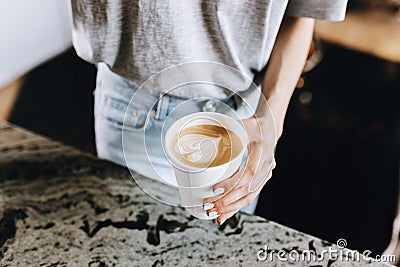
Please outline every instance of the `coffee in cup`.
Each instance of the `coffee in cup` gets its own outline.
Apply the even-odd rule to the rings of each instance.
[[[244,153],[247,148],[247,132],[239,121],[223,114],[212,112],[199,112],[182,117],[171,125],[166,132],[163,141],[163,145],[167,158],[173,167],[181,199],[181,204],[189,213],[198,218],[203,219],[214,219],[215,217],[208,216],[202,207],[204,199],[210,197],[214,196],[213,187],[216,183],[232,176],[238,169],[242,161]]]

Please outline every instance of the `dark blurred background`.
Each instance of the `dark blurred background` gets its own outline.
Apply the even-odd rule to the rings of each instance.
[[[9,121],[49,137],[90,152],[95,153],[94,134],[94,117],[93,108],[94,104],[93,93],[95,86],[96,69],[95,66],[85,62],[78,57],[72,48],[57,57],[34,69],[25,77],[19,95],[9,116]]]
[[[368,249],[380,254],[389,243],[392,223],[396,213],[399,186],[400,132],[400,66],[399,62],[382,48],[378,53],[357,47],[357,43],[349,39],[350,45],[346,44],[346,37],[328,35],[343,30],[321,24],[316,31],[323,41],[318,42],[319,64],[304,75],[292,99],[287,115],[284,134],[279,142],[276,153],[277,165],[272,178],[261,194],[256,214],[332,242],[344,237],[351,248],[362,250]],[[11,122],[91,153],[95,153],[93,122],[93,91],[95,87],[95,67],[79,59],[72,48],[32,70],[24,77],[16,102],[8,117]],[[355,16],[349,16],[349,21],[357,21],[358,16],[390,14],[396,18],[399,11],[395,6],[382,6],[376,1],[350,1],[350,10]],[[375,34],[373,38],[384,38]]]
[[[277,166],[270,181],[262,192],[256,212],[265,217],[333,242],[340,238],[345,238],[351,248],[362,250],[368,249],[380,254],[390,240],[392,222],[396,212],[397,203],[399,166],[399,135],[400,65],[384,61],[370,56],[333,45],[327,45],[324,58],[318,67],[306,75],[304,87],[295,91],[287,114],[284,134],[279,142],[276,153]]]

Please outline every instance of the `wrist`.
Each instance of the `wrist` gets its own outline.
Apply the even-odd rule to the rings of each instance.
[[[260,120],[269,119],[273,118],[275,129],[276,134],[276,138],[279,139],[282,134],[283,130],[283,126],[287,108],[290,98],[279,94],[272,94],[267,96],[261,95],[261,98],[255,114],[255,116]]]

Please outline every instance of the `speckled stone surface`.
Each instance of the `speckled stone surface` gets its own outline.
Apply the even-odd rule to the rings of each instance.
[[[100,160],[6,123],[0,121],[0,266],[215,266],[388,266],[381,263],[366,261],[329,260],[326,256],[323,261],[281,261],[275,256],[272,261],[258,259],[258,252],[268,246],[268,252],[277,250],[301,252],[307,250],[321,254],[322,250],[337,247],[313,237],[256,216],[240,214],[221,227],[211,221],[201,221],[193,218],[183,209],[163,204],[146,195],[133,181],[128,171],[122,168]],[[166,194],[169,188],[155,182],[153,186],[162,186]]]

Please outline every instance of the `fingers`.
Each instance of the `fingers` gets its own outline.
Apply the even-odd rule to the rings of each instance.
[[[273,157],[268,160],[263,162],[261,171],[267,174],[263,176],[259,175],[254,176],[252,172],[247,169],[242,169],[233,176],[225,180],[218,183],[214,186],[214,192],[220,193],[220,195],[213,197],[204,199],[204,204],[203,208],[207,211],[207,214],[212,214],[212,216],[230,213],[234,214],[238,210],[249,204],[255,198],[272,175],[272,169],[274,168],[275,162]]]
[[[209,216],[219,215],[217,221],[220,224],[233,215],[242,208],[248,205],[253,201],[267,181],[271,178],[273,169],[276,165],[273,153],[271,155],[268,150],[263,149],[262,141],[254,141],[249,143],[249,152],[248,159],[244,168],[240,170],[232,176],[214,185],[213,189],[216,196],[204,199],[203,204],[204,202],[203,208]]]
[[[242,186],[246,184],[250,185],[257,172],[262,171],[262,167],[267,163],[260,160],[263,153],[260,145],[253,142],[250,145],[250,149],[247,162],[244,168],[240,169],[234,174],[230,177],[218,183],[213,186],[213,190],[216,196],[214,197],[208,198],[204,200],[204,203],[212,202],[220,198],[223,193],[227,194],[236,187]]]
[[[242,186],[234,190],[216,200],[212,201],[208,200],[205,200],[203,207],[206,211],[207,215],[212,216],[216,216],[215,212],[218,214],[226,213],[235,211],[236,210],[238,210],[242,207],[238,207],[235,209],[235,206],[231,206],[228,211],[224,209],[224,207],[228,207],[231,203],[235,203],[240,199],[248,195],[249,193],[248,186]]]
[[[232,212],[228,213],[222,215],[217,218],[217,223],[220,225],[224,224],[226,220],[232,217],[237,211]]]
[[[218,221],[225,220],[229,218],[239,210],[244,207],[250,204],[255,198],[259,193],[265,184],[272,176],[272,170],[262,179],[262,183],[258,184],[256,189],[250,190],[250,184],[245,184],[234,189],[230,191],[221,197],[218,197],[218,199],[212,198],[205,200],[204,208],[207,214],[211,216],[220,215]]]
[[[227,194],[228,193],[236,186],[237,186],[240,181],[242,176],[243,176],[244,169],[239,170],[238,168],[238,170],[233,176],[215,184],[213,187],[213,191],[215,195],[216,196],[204,199],[203,203],[210,203],[215,201],[221,198],[223,194]]]
[[[216,202],[214,207],[208,210],[207,213],[208,214],[212,213],[215,214],[215,212],[220,215],[218,218],[218,222],[222,221],[220,220],[225,220],[229,218],[243,207],[250,205],[258,194],[258,192],[254,192],[254,193],[246,195],[231,203],[226,205],[220,205]]]

